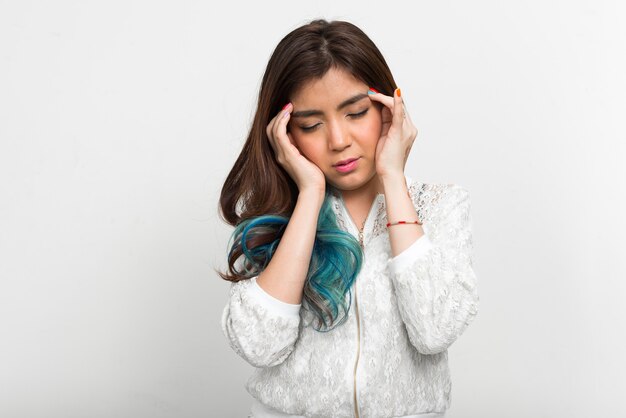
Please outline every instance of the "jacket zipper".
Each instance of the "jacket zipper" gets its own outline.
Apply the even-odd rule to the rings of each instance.
[[[357,328],[357,355],[354,368],[354,399],[355,417],[359,418],[358,404],[357,397],[357,378],[356,374],[359,361],[360,357],[360,319],[358,306],[357,289],[356,282],[355,284],[355,308]],[[363,235],[363,230],[365,225],[364,223],[359,232],[359,243],[363,251],[364,250]]]
[[[360,355],[360,320],[357,295],[357,284],[356,281],[354,286],[355,290],[355,310],[357,326],[357,356],[355,362],[353,377],[354,377],[354,408],[355,418],[359,418],[360,417],[358,405],[357,392],[357,376],[356,376]],[[358,236],[359,244],[364,252],[364,228],[376,205],[377,201],[377,196],[372,203],[366,219],[360,229],[356,225],[356,223],[352,217],[346,209],[345,211],[355,227],[358,231]],[[341,195],[341,199],[345,209],[345,203]]]

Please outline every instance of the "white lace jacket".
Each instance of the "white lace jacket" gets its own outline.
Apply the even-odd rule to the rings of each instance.
[[[469,193],[464,187],[452,184],[430,184],[414,182],[407,176],[409,191],[425,234],[396,257],[392,257],[388,233],[384,195],[378,195],[371,208],[364,227],[364,263],[352,289],[353,298],[347,321],[328,333],[319,333],[312,328],[313,316],[299,305],[289,304],[270,296],[256,282],[256,278],[231,284],[229,300],[222,314],[222,329],[234,351],[256,368],[246,385],[247,391],[261,403],[282,413],[315,417],[355,417],[368,418],[397,417],[434,412],[444,413],[450,405],[451,385],[447,349],[463,332],[477,314],[479,301],[472,258],[473,251]],[[339,194],[332,197],[339,226],[358,238],[358,231]]]

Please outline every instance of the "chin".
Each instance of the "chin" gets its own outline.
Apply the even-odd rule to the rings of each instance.
[[[327,180],[327,182],[337,189],[345,191],[350,191],[357,190],[367,185],[375,178],[375,174],[367,178],[363,178],[360,176],[353,178],[344,178],[337,181]]]

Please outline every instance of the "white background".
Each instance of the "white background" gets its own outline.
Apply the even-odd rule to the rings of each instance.
[[[229,227],[218,220],[217,204],[220,188],[242,145],[253,114],[263,69],[277,42],[290,31],[316,17],[348,20],[360,26],[380,48],[391,68],[419,132],[406,172],[420,181],[458,183],[470,189],[481,308],[477,319],[449,350],[453,385],[450,417],[617,417],[626,414],[623,398],[626,302],[625,198],[626,8],[620,1],[522,1],[308,2],[110,1],[0,1],[0,417],[244,417],[252,401],[243,386],[252,368],[230,349],[218,325],[230,288],[212,269],[225,267]]]

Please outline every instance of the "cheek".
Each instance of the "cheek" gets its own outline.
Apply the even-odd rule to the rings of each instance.
[[[369,118],[359,127],[359,137],[363,139],[368,145],[372,146],[376,146],[381,134],[382,124],[380,113],[371,115],[373,116]]]
[[[372,118],[371,123],[371,128],[372,132],[375,132],[377,136],[379,136],[381,132],[382,128],[382,117],[379,113],[375,118]]]
[[[305,154],[307,148],[307,144],[305,140],[299,135],[293,131],[291,131],[291,136],[293,140],[294,145],[299,149],[302,154]]]
[[[383,123],[382,109],[378,106],[374,106],[369,113],[371,113],[370,117],[368,117],[367,121],[368,129],[373,132],[379,135],[381,131]]]

